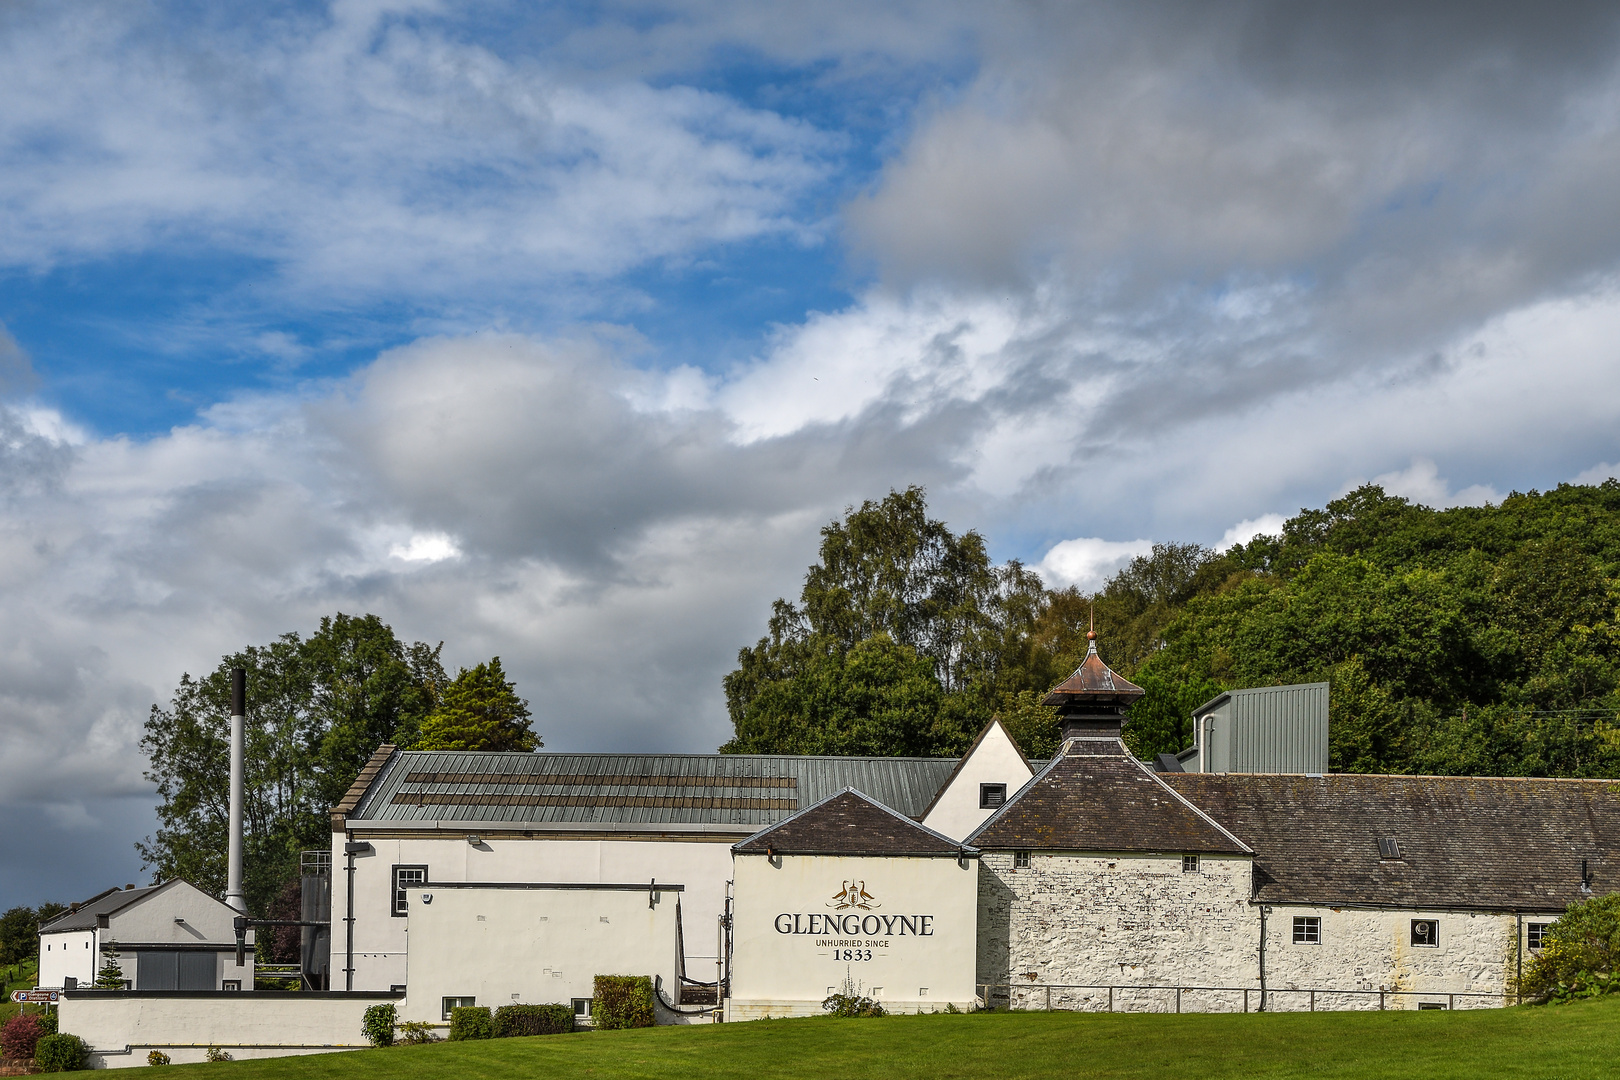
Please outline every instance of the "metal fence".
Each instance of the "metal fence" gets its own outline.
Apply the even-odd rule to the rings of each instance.
[[[1327,1011],[1409,1009],[1499,1008],[1516,1003],[1511,993],[1328,988],[1225,987],[1140,984],[1023,984],[978,984],[978,997],[987,1007],[1034,1011],[1173,1012]]]

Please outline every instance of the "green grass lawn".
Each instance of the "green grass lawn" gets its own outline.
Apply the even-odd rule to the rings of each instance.
[[[443,1044],[216,1065],[175,1066],[171,1069],[222,1070],[221,1080],[373,1080],[506,1080],[510,1078],[691,1078],[873,1080],[894,1077],[986,1078],[995,1080],[1060,1076],[1138,1078],[1406,1077],[1419,1078],[1576,1078],[1620,1076],[1620,999],[1556,1007],[1469,1011],[1205,1015],[1141,1015],[1010,1013],[841,1020],[819,1018]]]

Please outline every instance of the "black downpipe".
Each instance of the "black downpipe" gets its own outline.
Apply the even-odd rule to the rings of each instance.
[[[1267,905],[1260,905],[1259,975],[1260,995],[1258,1011],[1262,1012],[1266,1011],[1267,1002],[1266,985],[1266,962],[1267,918],[1271,908]]]
[[[346,934],[345,990],[352,993],[354,972],[353,965],[354,927],[355,918],[354,905],[357,845],[352,842],[352,834],[346,834],[345,852],[347,861],[346,870],[347,875]]]

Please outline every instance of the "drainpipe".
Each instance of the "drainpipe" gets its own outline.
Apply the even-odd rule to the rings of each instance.
[[[353,964],[354,932],[354,908],[356,857],[362,850],[369,849],[369,845],[352,841],[352,833],[345,832],[346,840],[345,846],[347,883],[346,930],[345,991],[352,991],[354,971]]]
[[[1260,998],[1258,1011],[1262,1012],[1266,1011],[1267,1002],[1266,987],[1266,952],[1267,930],[1267,917],[1271,912],[1271,906],[1261,904],[1260,909],[1259,975],[1260,989]]]

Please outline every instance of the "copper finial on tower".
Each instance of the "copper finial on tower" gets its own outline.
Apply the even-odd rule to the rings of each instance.
[[[1118,737],[1130,705],[1146,693],[1142,688],[1118,675],[1102,661],[1097,651],[1094,627],[1087,632],[1088,648],[1084,660],[1071,676],[1048,693],[1041,704],[1058,709],[1064,740],[1080,736]]]

